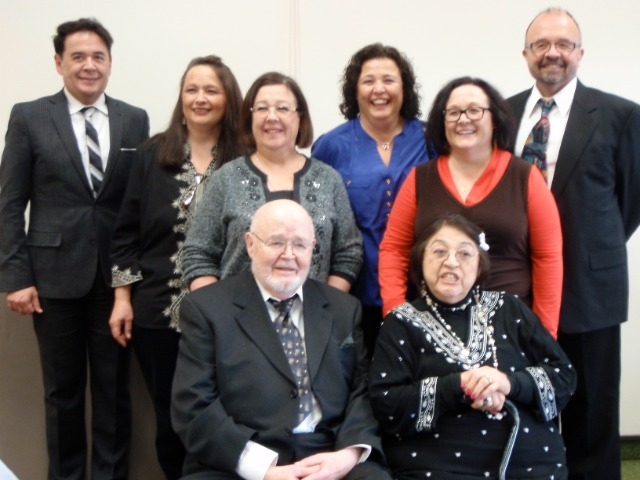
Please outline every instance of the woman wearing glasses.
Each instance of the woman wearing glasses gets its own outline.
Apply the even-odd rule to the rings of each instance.
[[[373,409],[383,434],[383,448],[394,478],[399,480],[414,479],[567,479],[567,471],[563,440],[556,419],[575,391],[576,373],[565,354],[541,324],[537,316],[518,299],[508,293],[483,289],[484,281],[490,274],[488,252],[495,250],[478,227],[460,215],[445,215],[426,227],[411,253],[411,276],[420,287],[421,297],[410,303],[403,303],[392,310],[383,323],[369,375],[369,390]]]
[[[562,284],[562,239],[558,211],[554,200],[539,170],[510,153],[514,140],[514,121],[507,103],[493,87],[481,79],[462,77],[449,82],[437,95],[428,118],[427,136],[441,156],[436,160],[417,167],[409,174],[395,202],[381,246],[379,270],[384,312],[402,303],[406,298],[409,263],[409,253],[416,237],[437,218],[448,213],[462,214],[485,230],[491,249],[492,272],[487,282],[488,289],[513,293],[530,306],[553,336],[557,335]]]
[[[347,292],[359,272],[362,261],[362,241],[354,219],[346,192],[338,173],[326,164],[300,154],[295,147],[304,148],[310,146],[313,136],[312,125],[307,103],[297,83],[291,78],[276,72],[270,72],[259,77],[249,89],[242,104],[240,133],[244,144],[252,154],[238,158],[221,168],[213,177],[186,239],[183,261],[184,278],[193,290],[249,268],[250,261],[245,248],[244,235],[248,231],[253,214],[264,203],[277,199],[290,199],[300,203],[310,214],[314,223],[316,239],[309,276],[324,281]]]
[[[363,304],[363,333],[368,353],[372,354],[378,332],[383,318],[378,275],[378,261],[379,247],[395,197],[411,168],[428,160],[429,156],[425,142],[422,122],[417,118],[420,114],[420,99],[413,68],[406,56],[393,47],[375,43],[364,47],[353,55],[345,69],[342,82],[342,99],[340,110],[347,122],[319,137],[312,147],[312,154],[337,170],[342,176],[363,240],[364,260],[362,269],[351,291]]]
[[[218,56],[198,57],[191,61],[181,79],[179,96],[167,129],[139,147],[112,241],[112,284],[115,288],[115,301],[110,323],[113,336],[124,348],[131,340],[154,405],[157,423],[156,446],[159,463],[168,479],[180,478],[185,449],[172,429],[170,421],[171,386],[178,350],[178,308],[180,301],[188,290],[181,277],[180,262],[184,238],[202,196],[202,191],[215,170],[241,153],[237,136],[242,95],[234,75]]]

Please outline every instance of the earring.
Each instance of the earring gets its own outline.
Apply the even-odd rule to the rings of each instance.
[[[427,290],[425,281],[423,279],[420,284],[420,295],[422,298],[426,298],[427,294]]]
[[[183,117],[181,121],[181,123],[182,125],[186,125],[186,119]]]

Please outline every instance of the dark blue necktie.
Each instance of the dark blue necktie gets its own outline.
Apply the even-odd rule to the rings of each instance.
[[[89,159],[90,173],[92,186],[95,194],[97,194],[99,190],[104,177],[98,134],[95,128],[91,122],[92,117],[95,112],[95,107],[84,107],[81,110],[85,118],[85,125],[87,145]]]

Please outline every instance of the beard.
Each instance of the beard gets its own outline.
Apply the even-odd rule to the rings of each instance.
[[[273,274],[271,268],[263,269],[252,263],[251,269],[255,278],[270,294],[279,296],[279,297],[292,295],[299,288],[300,288],[306,279],[308,271],[298,270],[297,274],[293,276],[283,278]]]

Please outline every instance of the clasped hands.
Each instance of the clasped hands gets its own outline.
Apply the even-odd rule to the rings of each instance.
[[[462,372],[460,386],[465,395],[471,400],[471,407],[475,409],[485,411],[495,415],[502,410],[505,400],[511,389],[511,385],[507,376],[496,368],[484,366],[479,368]]]
[[[344,478],[358,462],[362,453],[362,449],[351,447],[334,452],[319,453],[305,458],[293,464],[284,466],[276,466],[269,468],[263,480],[336,480]]]

